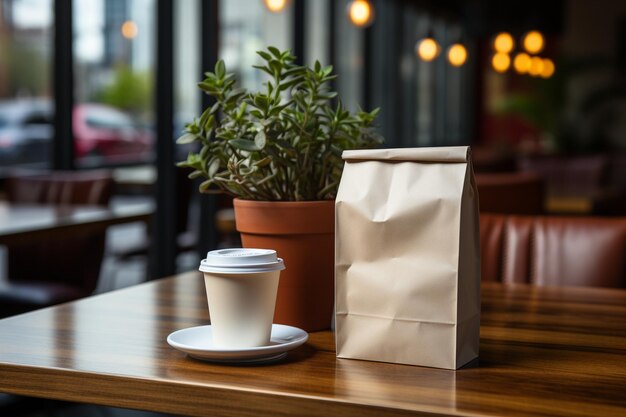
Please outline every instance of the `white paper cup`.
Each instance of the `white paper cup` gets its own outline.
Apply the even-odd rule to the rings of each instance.
[[[263,249],[222,249],[208,252],[207,258],[202,261],[199,269],[203,272],[211,322],[213,339],[213,345],[220,348],[233,349],[269,345],[280,272],[284,267],[283,259],[277,258],[275,250]]]

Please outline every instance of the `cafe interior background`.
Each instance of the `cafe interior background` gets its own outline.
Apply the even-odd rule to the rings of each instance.
[[[155,208],[153,221],[109,226],[96,294],[197,268],[200,258],[208,249],[238,245],[230,200],[222,196],[200,195],[174,163],[184,159],[190,148],[174,144],[186,125],[210,103],[195,85],[220,57],[244,87],[256,89],[265,81],[252,67],[260,58],[254,52],[270,45],[292,49],[300,63],[332,64],[339,76],[333,85],[349,110],[380,108],[379,131],[385,138],[384,147],[408,147],[470,145],[484,212],[588,216],[626,216],[626,2],[613,0],[509,1],[481,0],[449,1],[372,0],[367,14],[348,0],[178,0],[0,0],[0,198],[6,198],[6,178],[17,173],[108,170],[116,181],[109,205],[119,207],[139,203]],[[6,248],[0,247],[0,280],[8,279]],[[533,190],[528,196],[517,192],[520,181]]]

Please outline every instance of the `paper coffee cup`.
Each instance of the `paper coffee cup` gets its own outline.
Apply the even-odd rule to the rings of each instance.
[[[283,260],[277,257],[276,251],[268,249],[258,249],[238,248],[236,249],[221,249],[208,252],[206,259],[202,260],[199,270],[203,272],[212,329],[213,345],[220,348],[233,349],[269,345],[280,272],[284,267]]]

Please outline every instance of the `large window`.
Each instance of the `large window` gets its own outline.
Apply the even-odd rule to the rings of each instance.
[[[153,98],[155,47],[155,0],[75,0],[73,4],[74,10],[74,57],[75,79],[75,104],[73,112],[73,128],[75,154],[77,165],[83,167],[124,164],[151,161],[153,157],[154,127]]]
[[[217,22],[199,22],[201,0],[174,1],[174,67],[175,87],[172,137],[177,137],[185,123],[198,114],[200,96],[195,85],[201,78],[199,63],[204,52],[199,44],[201,25],[217,24],[219,57],[225,60],[229,71],[236,73],[241,87],[259,89],[266,76],[251,67],[261,61],[255,52],[272,45],[282,49],[295,47],[296,39],[304,35],[302,62],[311,64],[318,59],[324,64],[333,64],[339,77],[335,85],[348,109],[382,107],[379,124],[388,146],[440,145],[467,143],[471,137],[468,127],[471,87],[467,69],[474,65],[474,51],[470,51],[469,61],[459,69],[446,63],[445,51],[452,41],[461,40],[470,48],[471,39],[463,38],[462,21],[422,9],[423,5],[396,0],[372,3],[376,7],[374,25],[367,29],[355,27],[346,17],[348,0],[310,0],[292,1],[280,12],[271,12],[263,0],[217,0]],[[156,17],[157,0],[73,0],[74,102],[72,117],[76,166],[80,168],[146,163],[154,160]],[[4,168],[18,164],[49,166],[54,139],[51,70],[53,59],[53,0],[0,0],[0,166]],[[434,62],[423,62],[415,56],[415,43],[429,32],[441,43],[442,53]],[[296,16],[296,7],[303,7],[304,17]],[[300,18],[303,25],[294,25]]]
[[[219,2],[220,12],[220,23],[219,46],[220,56],[225,62],[228,71],[235,73],[242,87],[250,89],[258,89],[264,80],[263,75],[251,66],[260,63],[260,57],[256,56],[256,51],[264,49],[268,46],[274,46],[280,49],[292,48],[293,17],[293,6],[289,6],[279,12],[270,12],[261,0],[223,0]]]
[[[51,78],[52,0],[1,0],[0,5],[0,167],[2,176],[6,169],[16,166],[43,167],[48,166],[54,133],[52,122],[54,112],[52,98]]]

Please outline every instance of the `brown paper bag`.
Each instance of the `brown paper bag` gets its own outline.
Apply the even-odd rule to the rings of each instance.
[[[346,161],[336,201],[336,344],[338,357],[380,361],[453,369],[457,369],[478,357],[480,309],[480,253],[478,199],[468,147],[442,147],[436,148],[393,149],[345,151],[342,158]]]

